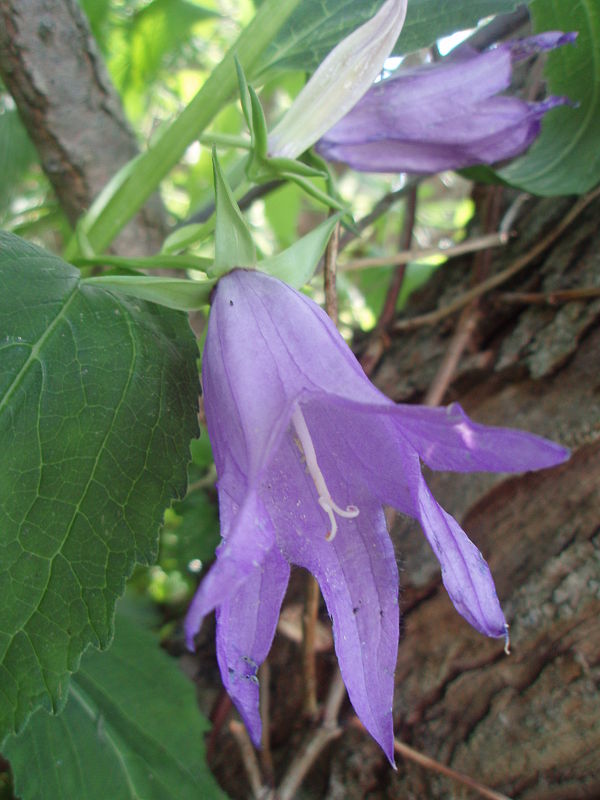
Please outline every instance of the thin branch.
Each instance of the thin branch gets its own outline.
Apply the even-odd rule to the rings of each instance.
[[[331,683],[326,702],[323,723],[314,734],[310,733],[306,738],[299,752],[290,765],[276,794],[278,800],[292,800],[309,770],[326,746],[341,735],[341,731],[337,723],[337,718],[345,696],[345,689],[342,677],[338,669]]]
[[[409,263],[433,257],[440,256],[450,258],[468,253],[506,245],[510,239],[510,233],[500,232],[465,240],[466,241],[453,245],[419,249],[404,250],[390,256],[355,259],[338,265],[340,271],[351,271],[374,267],[405,265]]]
[[[319,582],[309,573],[306,582],[305,608],[303,618],[303,653],[304,697],[303,710],[307,717],[314,719],[318,712],[315,643],[316,637],[316,629],[320,596]]]
[[[480,319],[480,300],[472,301],[462,312],[456,329],[442,361],[426,394],[424,404],[430,406],[436,406],[442,403],[447,390],[451,384],[463,354],[473,339]],[[484,220],[484,230],[488,231],[496,229],[500,223],[501,204],[503,191],[501,187],[488,187],[486,191],[483,216]],[[491,267],[492,251],[489,247],[478,251],[475,255],[471,276],[472,282],[480,281],[488,276]]]
[[[402,286],[405,272],[406,262],[400,262],[397,267],[388,289],[377,328],[381,331],[387,329],[394,317],[399,294]],[[417,186],[413,186],[407,196],[405,206],[405,213],[400,245],[403,251],[409,251],[412,241],[416,216],[417,200]]]
[[[336,326],[338,323],[338,304],[336,282],[337,264],[337,260],[339,241],[339,221],[335,226],[328,243],[325,255],[324,278],[324,287],[326,311]]]
[[[394,751],[398,754],[407,759],[414,762],[427,769],[443,775],[476,791],[479,795],[487,800],[511,800],[505,795],[490,789],[466,775],[451,768],[423,754],[409,746],[396,739],[394,741]]]
[[[340,239],[339,250],[342,251],[368,227],[389,211],[389,209],[403,198],[414,186],[418,186],[422,179],[418,178],[409,181],[401,188],[388,193],[381,198],[375,205],[370,213],[356,222],[355,229],[347,231]]]
[[[559,290],[543,293],[531,293],[521,292],[503,293],[494,297],[494,301],[510,304],[527,304],[548,305],[552,306],[568,302],[582,300],[591,300],[600,297],[600,287],[584,287],[577,289],[563,290]]]
[[[463,353],[475,333],[480,316],[477,308],[470,305],[463,310],[457,328],[438,371],[429,387],[422,404],[434,407],[441,403],[449,386],[452,381]]]
[[[446,306],[416,317],[397,321],[392,328],[396,332],[413,330],[421,327],[435,324],[458,311],[475,299],[482,296],[490,291],[506,282],[532,263],[552,245],[584,210],[588,205],[600,195],[600,186],[593,191],[580,199],[558,225],[545,237],[534,246],[530,251],[514,261],[511,265],[504,270],[483,281],[458,297]]]
[[[263,773],[267,783],[272,784],[274,779],[274,770],[271,751],[270,732],[270,667],[268,661],[264,661],[259,668],[259,676],[260,692],[259,697],[260,715],[262,726],[260,758]]]
[[[232,720],[229,724],[229,730],[234,737],[239,747],[242,759],[249,781],[253,795],[256,800],[265,796],[265,790],[256,754],[244,724],[236,720]]]

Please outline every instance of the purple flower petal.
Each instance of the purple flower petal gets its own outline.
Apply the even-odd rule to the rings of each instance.
[[[510,85],[513,61],[574,41],[576,34],[549,32],[517,42],[510,42],[480,54],[465,45],[442,62],[399,71],[396,75],[373,86],[347,115],[329,130],[318,143],[316,150],[327,159],[341,161],[360,171],[429,173],[481,163],[491,164],[523,153],[539,134],[542,117],[552,108],[569,102],[567,98],[552,97],[541,103],[530,103],[515,97],[496,96]]]
[[[568,459],[570,453],[567,449],[539,436],[516,430],[482,425],[472,422],[458,403],[454,403],[446,408],[425,408],[417,406],[398,406],[398,423],[401,427],[402,434],[411,444],[425,463],[432,469],[461,472],[482,471],[505,472],[521,472],[554,466]]]
[[[507,626],[503,615],[489,568],[482,555],[455,520],[440,507],[433,497],[419,469],[415,497],[418,517],[426,537],[441,565],[443,582],[449,596],[458,612],[475,628],[487,636],[498,637],[505,636]]]
[[[185,625],[187,646],[193,650],[193,639],[201,626],[204,616],[227,600],[261,565],[274,544],[275,532],[262,500],[253,492],[249,492],[231,527],[217,552],[217,560],[201,584],[193,600],[187,615]]]
[[[342,474],[332,468],[335,456],[322,445],[317,453],[321,465],[328,478],[328,487],[339,506],[357,505],[359,515],[350,519],[339,517],[337,533],[332,541],[325,540],[329,527],[328,517],[315,501],[315,487],[301,462],[296,442],[291,436],[286,438],[271,468],[278,481],[269,480],[271,515],[278,533],[278,542],[282,552],[288,560],[309,570],[318,580],[333,623],[334,641],[340,667],[353,707],[365,726],[393,763],[393,733],[391,712],[399,630],[398,576],[394,552],[386,527],[381,505],[373,500],[352,473]],[[310,425],[313,420],[307,410],[306,418]]]
[[[224,685],[238,709],[255,745],[260,746],[262,725],[259,710],[259,683],[257,675],[258,669],[268,654],[274,637],[282,601],[288,584],[290,567],[277,548],[273,547],[265,556],[260,566],[254,569],[236,591],[231,592],[217,610],[217,655]]]

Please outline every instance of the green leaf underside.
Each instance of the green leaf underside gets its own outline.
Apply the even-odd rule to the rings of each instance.
[[[66,707],[60,716],[54,718],[41,709],[33,715],[24,731],[18,737],[12,736],[5,742],[4,753],[11,762],[18,795],[25,800],[126,800],[136,797],[145,800],[211,800],[224,797],[205,765],[203,739],[208,725],[197,709],[194,687],[180,671],[177,663],[162,652],[154,636],[120,614],[117,618],[114,642],[106,654],[91,650],[83,656],[80,671],[72,677]]]
[[[264,51],[262,58],[250,77],[267,74],[272,75],[282,70],[299,70],[313,72],[328,52],[343,38],[373,15],[383,5],[383,0],[365,0],[359,4],[352,0],[305,0]],[[523,4],[521,0],[448,0],[410,0],[404,27],[394,52],[404,54],[430,45],[441,37],[459,30],[475,26],[479,20],[495,14],[509,12]]]
[[[183,315],[80,284],[78,271],[58,258],[11,235],[0,233],[0,528],[0,595],[3,599],[0,626],[0,740],[11,730],[20,728],[37,705],[59,710],[66,700],[69,673],[77,668],[81,653],[90,643],[104,648],[111,640],[114,605],[135,562],[146,563],[154,557],[161,515],[172,496],[181,497],[185,489],[189,439],[196,435],[197,376],[195,340]]]
[[[500,177],[526,191],[542,195],[579,194],[591,189],[600,179],[600,6],[596,0],[581,0],[577,3],[560,3],[548,0],[534,0],[531,5],[535,31],[553,30],[578,31],[579,35],[575,44],[562,47],[549,54],[544,72],[549,94],[565,95],[578,104],[577,108],[563,107],[552,110],[544,118],[541,135],[525,155],[498,172]]]

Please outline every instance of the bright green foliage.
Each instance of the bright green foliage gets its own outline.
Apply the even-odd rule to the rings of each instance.
[[[526,154],[499,172],[500,177],[527,191],[542,195],[579,194],[588,190],[597,184],[600,178],[600,5],[597,0],[581,0],[577,3],[558,3],[551,0],[533,0],[531,7],[535,30],[575,30],[579,32],[575,45],[563,47],[549,54],[545,74],[549,93],[568,96],[578,107],[561,107],[550,112],[543,121],[542,134]]]
[[[282,70],[300,69],[313,72],[324,57],[337,43],[354,29],[369,19],[382,4],[383,0],[367,0],[357,3],[352,0],[303,0],[302,4],[266,49],[255,73],[273,76]],[[476,25],[479,20],[493,14],[507,12],[523,3],[519,0],[457,0],[442,3],[438,0],[409,0],[406,21],[395,52],[404,53],[428,46],[442,36]]]
[[[196,433],[197,380],[195,340],[183,315],[80,284],[78,271],[56,257],[9,234],[0,234],[0,455],[0,595],[2,599],[0,634],[0,738],[23,723],[38,705],[59,710],[67,698],[69,673],[77,668],[82,651],[91,643],[105,648],[111,640],[114,606],[136,561],[146,563],[155,557],[158,526],[171,497],[181,497],[185,489],[189,441]]]
[[[173,60],[193,34],[195,25],[218,16],[215,11],[185,0],[153,0],[126,18],[126,24],[122,32],[129,47],[120,49],[112,60],[112,71],[117,78],[127,109],[137,116],[143,109],[143,100],[148,88],[157,77],[161,66]]]
[[[214,800],[224,797],[205,764],[203,738],[209,726],[197,709],[194,687],[181,672],[176,662],[161,651],[155,636],[119,613],[117,618],[114,642],[106,654],[91,650],[84,655],[79,672],[71,680],[66,707],[60,716],[52,717],[42,710],[36,712],[23,732],[17,737],[11,736],[5,743],[4,754],[11,761],[17,793],[24,800],[128,800],[132,798],[147,800]]]
[[[256,251],[250,231],[233,196],[232,192],[222,173],[215,151],[213,151],[213,161],[215,192],[216,218],[215,239],[215,261],[213,266],[209,271],[209,275],[217,277],[236,267],[254,267],[256,263]]]
[[[28,167],[36,161],[37,157],[35,149],[16,111],[0,94],[0,216],[2,215],[11,199],[19,181]]]

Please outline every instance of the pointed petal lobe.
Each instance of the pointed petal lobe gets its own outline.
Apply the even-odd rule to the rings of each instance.
[[[262,725],[259,710],[259,686],[257,671],[269,652],[274,636],[282,601],[288,584],[290,569],[289,565],[275,545],[266,555],[260,566],[254,569],[238,589],[230,594],[217,610],[217,657],[224,685],[239,711],[255,745],[260,746]]]

